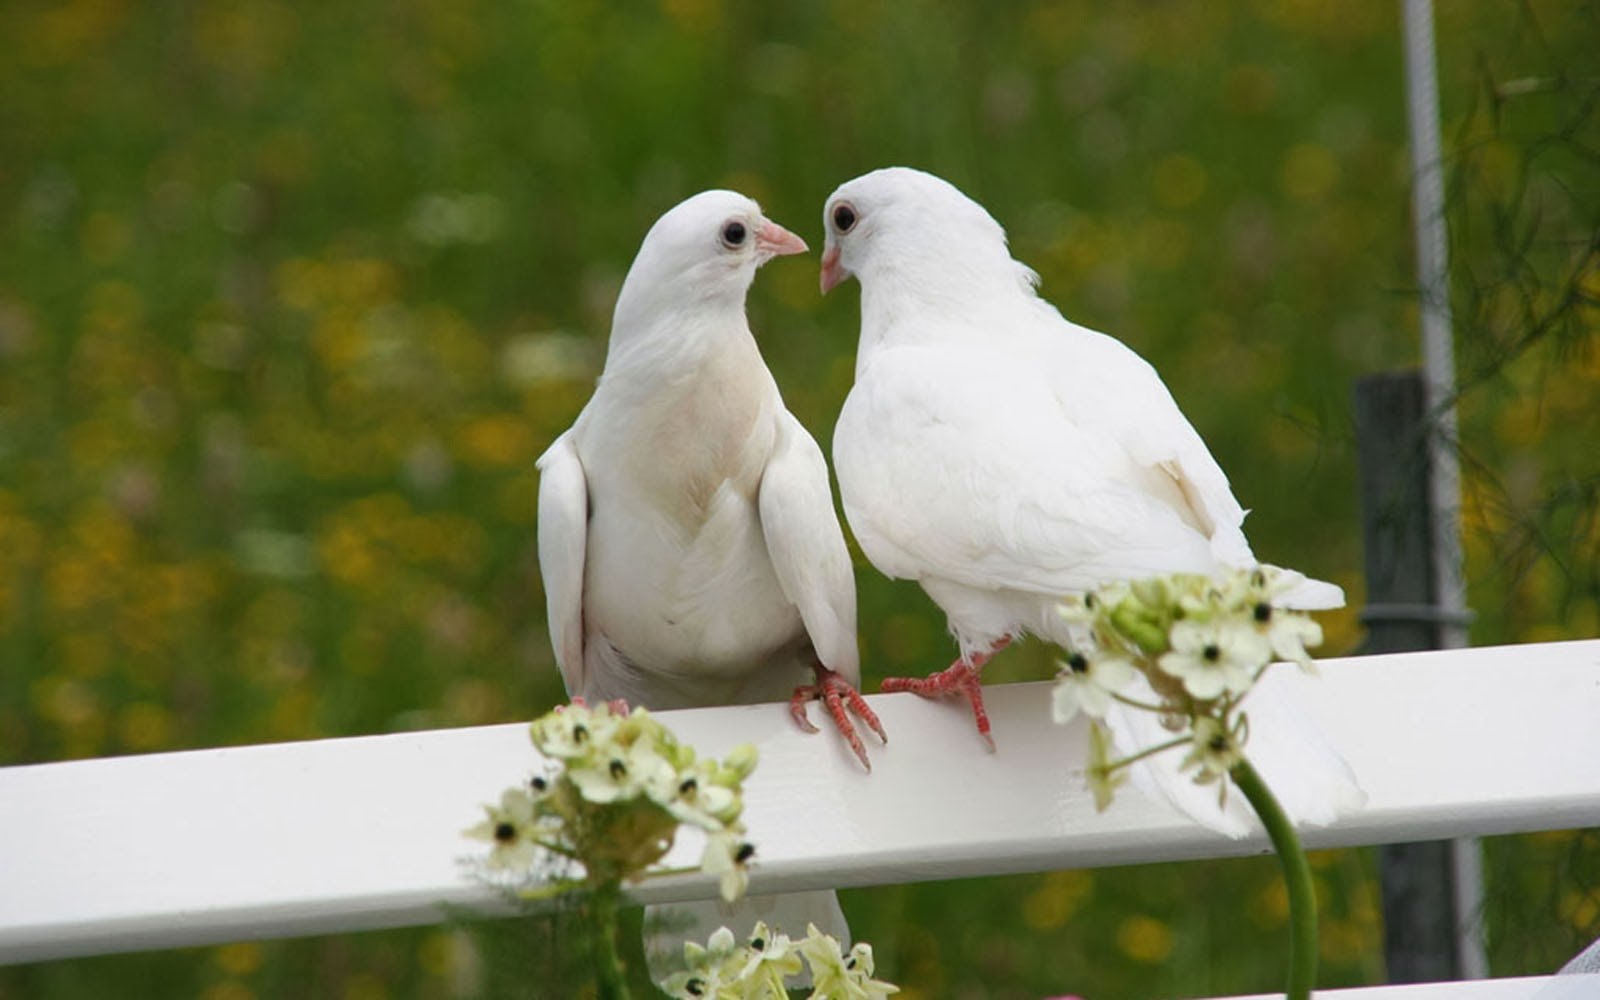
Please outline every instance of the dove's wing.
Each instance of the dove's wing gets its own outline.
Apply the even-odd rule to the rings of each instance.
[[[1246,569],[1258,563],[1243,532],[1244,511],[1233,493],[1226,475],[1152,366],[1118,340],[1063,320],[1048,306],[1051,344],[1060,361],[1050,368],[1057,374],[1056,395],[1073,418],[1093,422],[1117,438],[1129,455],[1141,465],[1170,477],[1178,488],[1189,518],[1209,537],[1212,553],[1221,566]],[[1339,586],[1308,578],[1276,600],[1284,606],[1305,610],[1342,607],[1345,599]],[[1072,372],[1095,372],[1093,379],[1072,378]]]
[[[855,589],[852,566],[832,500],[826,463],[818,445],[794,416],[784,409],[780,414],[774,448],[763,474],[759,494],[759,511],[764,539],[782,591],[799,609],[804,626],[823,665],[843,676],[853,687],[859,684]]]
[[[957,348],[948,343],[885,348],[861,371],[836,428],[835,459],[850,523],[865,551],[882,572],[904,578],[938,577],[981,589],[1011,588],[1056,595],[1084,590],[1107,581],[1174,572],[1213,572],[1218,567],[1209,543],[1175,480],[1165,472],[1139,463],[1102,422],[1077,419],[1061,404],[1050,367],[1025,363],[987,343]],[[1085,370],[1085,382],[1098,376]]]
[[[583,692],[584,672],[584,642],[583,599],[589,507],[587,481],[570,429],[558,438],[537,462],[540,475],[537,530],[540,567],[547,600],[548,622],[552,645],[568,691],[575,694]]]
[[[1186,514],[1210,540],[1218,563],[1237,568],[1256,564],[1241,527],[1246,513],[1235,497],[1226,476],[1153,367],[1115,338],[1071,324],[1049,307],[1045,323],[1057,327],[1049,332],[1057,397],[1072,418],[1088,423],[1115,437],[1134,461],[1171,479],[1181,495]]]

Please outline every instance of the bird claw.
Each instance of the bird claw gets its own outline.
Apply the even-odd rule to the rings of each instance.
[[[911,692],[923,697],[964,696],[972,707],[978,733],[992,753],[996,748],[984,702],[977,665],[959,659],[948,668],[924,678],[897,677],[885,679],[880,687],[883,692]]]
[[[808,733],[820,732],[806,714],[806,702],[813,700],[822,701],[826,710],[864,768],[870,773],[872,767],[861,738],[849,715],[853,714],[868,726],[883,743],[887,743],[886,734],[876,714],[857,690],[837,673],[817,663],[814,667],[817,678],[817,684],[797,686],[789,702],[791,715],[802,730]]]

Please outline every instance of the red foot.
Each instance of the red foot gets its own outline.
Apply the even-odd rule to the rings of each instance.
[[[897,692],[908,691],[924,697],[938,697],[954,695],[964,696],[972,707],[978,732],[992,753],[995,746],[983,698],[979,672],[984,664],[1011,641],[1009,637],[1000,641],[986,653],[975,654],[969,659],[959,659],[946,669],[923,678],[885,678],[880,689],[885,692]]]
[[[886,735],[879,719],[857,690],[835,672],[818,663],[813,666],[817,679],[816,685],[803,685],[796,688],[790,700],[790,711],[797,724],[806,732],[815,733],[819,731],[810,721],[806,713],[806,701],[821,700],[828,713],[866,770],[871,772],[871,765],[860,737],[846,710],[860,718],[886,744]]]

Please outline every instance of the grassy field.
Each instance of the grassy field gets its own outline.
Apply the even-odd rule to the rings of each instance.
[[[529,719],[560,699],[534,551],[535,457],[577,414],[598,371],[615,291],[648,224],[688,193],[728,185],[819,246],[822,199],[841,180],[895,162],[940,172],[988,206],[1065,315],[1121,337],[1156,365],[1231,477],[1260,556],[1363,591],[1350,393],[1353,378],[1418,360],[1398,10],[1380,2],[850,2],[354,0],[333,4],[11,0],[0,13],[0,464],[0,764]],[[1440,4],[1439,31],[1466,461],[1466,538],[1476,643],[1600,635],[1600,468],[1594,442],[1600,330],[1600,23],[1593,3]],[[1036,997],[1062,991],[1107,1000],[1266,990],[1277,986],[1284,904],[1271,861],[1235,861],[849,891],[845,908],[907,997]],[[504,927],[476,950],[447,928],[0,968],[0,998],[565,996],[548,975],[552,929]],[[1495,972],[1547,971],[1600,932],[1600,837],[1579,831],[1488,843]],[[752,325],[791,407],[825,444],[852,377],[856,292],[817,297],[815,257],[777,261],[760,274],[749,301]],[[1381,981],[1380,923],[1368,854],[1317,855],[1327,985]],[[858,564],[866,681],[948,663],[945,624],[915,586],[887,581]],[[1051,651],[1029,644],[989,668],[994,682],[1048,676]],[[1325,617],[1330,655],[1359,647],[1360,626],[1352,609]]]

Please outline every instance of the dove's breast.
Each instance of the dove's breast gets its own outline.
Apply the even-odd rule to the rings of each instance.
[[[656,381],[647,392],[616,400],[585,425],[580,448],[589,482],[591,515],[584,595],[586,633],[603,636],[639,673],[681,677],[722,677],[731,681],[776,661],[802,663],[797,651],[806,642],[799,612],[782,592],[770,559],[758,515],[758,489],[775,441],[781,399],[752,342],[749,354],[730,352],[708,359],[689,373]]]

